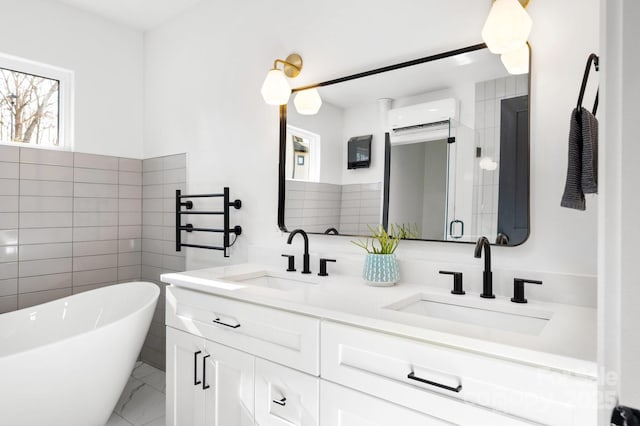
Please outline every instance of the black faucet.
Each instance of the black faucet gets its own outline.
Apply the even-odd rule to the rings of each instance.
[[[296,229],[291,232],[287,240],[287,244],[291,244],[293,239],[297,234],[301,234],[304,240],[304,248],[303,263],[303,267],[302,274],[311,274],[310,266],[309,247],[309,242],[308,237],[305,231],[301,229]]]
[[[483,290],[480,296],[484,298],[495,298],[492,287],[491,257],[490,243],[487,237],[483,236],[478,239],[475,247],[474,258],[481,258],[482,254],[482,250],[484,249],[484,261],[483,284]]]

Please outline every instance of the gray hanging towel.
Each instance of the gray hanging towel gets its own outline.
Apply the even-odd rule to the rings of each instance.
[[[594,115],[586,109],[582,107],[581,117],[582,139],[582,177],[581,181],[583,193],[588,194],[597,193],[598,163],[598,121]]]
[[[583,168],[582,164],[583,158],[582,154],[583,142],[581,119],[581,111],[585,108],[576,108],[571,112],[568,150],[568,167],[565,187],[561,202],[561,206],[580,210],[585,210],[585,200],[582,188],[582,178]]]
[[[621,406],[617,406],[614,410],[612,414],[611,421],[611,426],[640,426],[640,411],[629,407]]]

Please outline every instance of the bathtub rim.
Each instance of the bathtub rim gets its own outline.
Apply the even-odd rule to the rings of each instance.
[[[129,286],[143,284],[154,287],[153,292],[153,297],[137,309],[128,313],[116,321],[111,322],[102,326],[77,334],[72,335],[58,340],[33,347],[28,349],[4,355],[0,355],[0,362],[35,351],[65,342],[81,338],[84,334],[108,329],[125,320],[148,309],[153,303],[157,304],[161,291],[158,284],[148,281],[129,281],[129,282],[113,284],[91,290],[84,292],[74,294],[37,305],[35,305],[6,313],[10,314],[33,308],[37,306],[46,305],[60,302],[66,299],[86,293],[113,290],[114,287]]]

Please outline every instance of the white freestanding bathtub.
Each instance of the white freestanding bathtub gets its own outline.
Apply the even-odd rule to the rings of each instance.
[[[108,419],[129,377],[146,336],[160,291],[156,284],[144,282],[133,282],[105,287],[13,312],[0,315],[0,426],[104,426]]]

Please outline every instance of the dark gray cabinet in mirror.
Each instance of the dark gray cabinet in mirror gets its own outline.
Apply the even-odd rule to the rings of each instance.
[[[357,236],[370,234],[369,227],[393,225],[411,230],[411,238],[431,241],[474,242],[484,234],[494,243],[511,246],[522,244],[529,235],[529,74],[509,75],[497,56],[480,44],[296,89],[289,104],[280,107],[280,154],[278,224],[284,232],[303,227],[307,232]],[[318,114],[305,115],[298,113],[295,103],[296,93],[315,87],[323,100]]]

